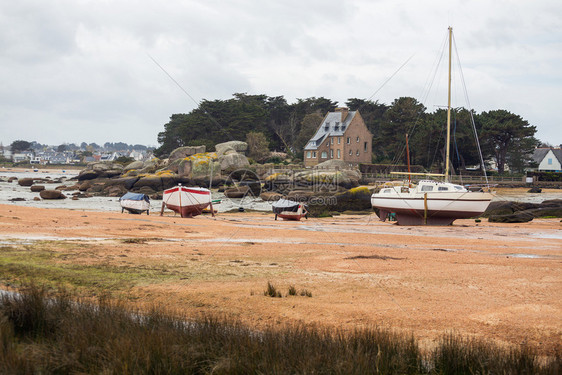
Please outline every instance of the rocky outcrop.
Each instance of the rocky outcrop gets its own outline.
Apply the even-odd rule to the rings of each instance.
[[[289,174],[280,172],[271,174],[265,178],[265,189],[269,191],[275,191],[286,195],[290,191],[297,189],[303,190],[308,189],[318,192],[332,192],[345,189],[350,189],[359,186],[359,182],[361,175],[357,170],[316,170],[312,169]]]
[[[246,196],[250,191],[249,187],[247,186],[238,186],[240,187],[230,188],[225,190],[224,193],[225,197],[230,198],[242,198]]]
[[[217,149],[221,153],[205,152],[205,146],[191,146],[181,147],[173,151],[168,159],[162,160],[156,158],[143,162],[133,162],[124,167],[117,163],[107,162],[98,162],[90,163],[78,176],[79,184],[75,187],[83,192],[112,196],[123,190],[137,192],[141,192],[151,195],[181,183],[187,185],[206,186],[217,186],[225,182],[225,176],[236,170],[244,169],[249,167],[249,163],[244,153],[248,148],[245,142],[234,141],[217,145]],[[257,195],[261,194],[261,185],[259,188],[249,187],[253,194]]]
[[[131,170],[139,170],[143,168],[144,166],[144,165],[143,161],[134,161],[124,167],[124,171],[127,172]]]
[[[487,217],[490,222],[519,223],[531,221],[535,218],[548,217],[562,218],[562,200],[558,199],[553,200],[546,200],[539,204],[516,202],[492,202],[487,210],[482,216]]]
[[[269,202],[273,202],[278,200],[282,198],[283,196],[282,194],[274,192],[263,192],[260,194],[260,198],[265,201]]]
[[[206,146],[202,145],[203,146],[186,146],[178,148],[173,151],[172,152],[168,158],[170,163],[174,162],[175,160],[182,159],[197,154],[201,154],[206,152]]]
[[[220,170],[226,173],[230,173],[236,170],[247,168],[251,165],[250,164],[246,156],[242,154],[235,152],[230,152],[226,151],[229,153],[221,155],[218,157],[220,165]]]
[[[79,173],[78,178],[79,181],[90,180],[98,178],[109,178],[121,175],[123,172],[123,167],[120,163],[106,162],[93,162],[88,164],[86,168]]]
[[[230,142],[226,142],[215,145],[215,149],[217,154],[219,157],[226,154],[232,150],[236,151],[234,152],[245,154],[248,148],[248,144],[246,142],[238,141],[228,141]]]
[[[47,200],[54,199],[64,199],[67,197],[59,190],[43,190],[39,192],[41,199],[49,199]]]

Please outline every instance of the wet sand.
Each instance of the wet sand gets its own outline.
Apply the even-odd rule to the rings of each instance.
[[[508,344],[528,343],[547,353],[562,342],[562,227],[559,219],[541,219],[523,224],[477,223],[473,220],[458,220],[450,227],[402,227],[378,221],[376,215],[353,216],[349,215],[296,222],[274,221],[272,214],[248,213],[223,214],[214,218],[205,216],[185,220],[173,215],[133,215],[113,212],[75,211],[60,209],[46,209],[0,204],[0,241],[7,243],[37,239],[66,240],[75,244],[75,256],[60,261],[81,264],[97,264],[121,267],[132,265],[180,270],[178,277],[157,283],[142,283],[128,292],[140,303],[164,305],[190,313],[211,313],[225,315],[257,327],[269,324],[297,322],[348,328],[376,325],[412,333],[424,342],[430,343],[444,333],[452,332]],[[312,297],[269,298],[262,295],[269,281],[286,294],[290,285],[312,292]],[[145,238],[139,243],[122,239]]]

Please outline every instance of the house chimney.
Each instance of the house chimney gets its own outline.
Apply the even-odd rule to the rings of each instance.
[[[348,114],[349,110],[349,108],[345,107],[337,107],[339,108],[335,108],[336,113],[337,112],[341,112],[341,122],[343,123],[345,120]]]

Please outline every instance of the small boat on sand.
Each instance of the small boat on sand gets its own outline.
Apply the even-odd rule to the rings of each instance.
[[[285,220],[289,220],[300,221],[302,217],[308,218],[308,212],[305,204],[285,199],[280,199],[272,204],[272,208],[275,215],[275,221],[279,217]]]
[[[148,216],[150,207],[150,200],[148,196],[144,194],[128,192],[118,199],[122,208],[122,214],[126,209],[129,213],[136,214],[142,214],[145,210]]]
[[[211,192],[209,189],[197,187],[187,187],[179,185],[178,186],[165,190],[163,194],[163,201],[161,211],[161,215],[163,215],[164,207],[180,214],[182,218],[190,218],[201,214],[208,206],[214,217],[214,212],[211,199]]]

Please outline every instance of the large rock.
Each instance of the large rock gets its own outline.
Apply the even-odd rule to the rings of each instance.
[[[202,145],[203,146],[188,146],[180,147],[172,151],[168,159],[170,163],[178,159],[182,159],[196,154],[205,153],[206,149],[206,146]]]
[[[124,171],[127,172],[131,170],[139,170],[143,168],[144,166],[144,165],[143,161],[134,161],[124,167]]]
[[[106,162],[93,162],[88,164],[86,168],[79,173],[78,178],[79,181],[89,180],[99,178],[108,177],[112,177],[117,176],[123,173],[123,167],[120,163]]]
[[[154,192],[158,191],[163,190],[163,186],[162,179],[161,177],[156,177],[150,176],[152,177],[143,177],[137,180],[133,187],[134,191],[139,191],[142,187],[147,186],[153,190]]]
[[[199,153],[182,159],[178,166],[178,175],[181,177],[187,177],[193,179],[199,179],[208,180],[212,178],[217,179],[219,178],[221,169],[217,157],[217,153]]]
[[[41,199],[64,199],[67,197],[59,190],[43,190],[39,192]]]
[[[20,186],[24,186],[28,187],[33,185],[33,178],[23,178],[18,180],[18,183]]]
[[[78,178],[79,181],[84,181],[96,179],[99,176],[97,172],[92,170],[83,170],[79,173]]]
[[[224,191],[224,195],[228,198],[242,198],[248,194],[249,194],[250,190],[251,189],[247,186],[241,186],[233,188],[227,189]]]
[[[43,185],[34,185],[30,187],[31,191],[34,192],[39,192],[43,190],[45,190],[45,186]]]
[[[91,180],[87,180],[79,184],[78,190],[83,192],[88,190],[89,189],[93,186],[93,182],[92,184]]]
[[[278,200],[282,198],[283,196],[284,195],[274,192],[263,192],[260,194],[260,198],[265,201],[269,202],[273,202]]]
[[[347,169],[345,170],[353,169],[355,168],[350,167],[348,163],[341,160],[332,159],[324,162],[320,163],[315,166],[314,165],[314,169],[333,169],[331,170],[340,169]]]
[[[118,178],[108,179],[105,183],[104,191],[107,187],[114,186],[121,186],[126,190],[131,190],[135,184],[139,179],[138,177],[122,177]],[[84,191],[88,189],[90,187],[88,187],[84,190],[82,190],[82,184],[79,188],[79,190]],[[91,183],[90,186],[91,188]]]
[[[246,168],[250,165],[248,160],[245,155],[237,153],[231,153],[233,154],[223,155],[219,156],[220,169],[224,172],[229,173],[236,170]]]
[[[138,170],[139,175],[140,174],[150,174],[155,173],[158,169],[162,167],[163,165],[162,161],[156,158],[150,160],[145,162],[142,169]]]
[[[232,149],[239,153],[244,153],[246,152],[248,148],[248,144],[246,142],[238,141],[228,141],[230,142],[226,142],[215,145],[215,149],[218,156],[220,156],[224,155],[227,150]]]

